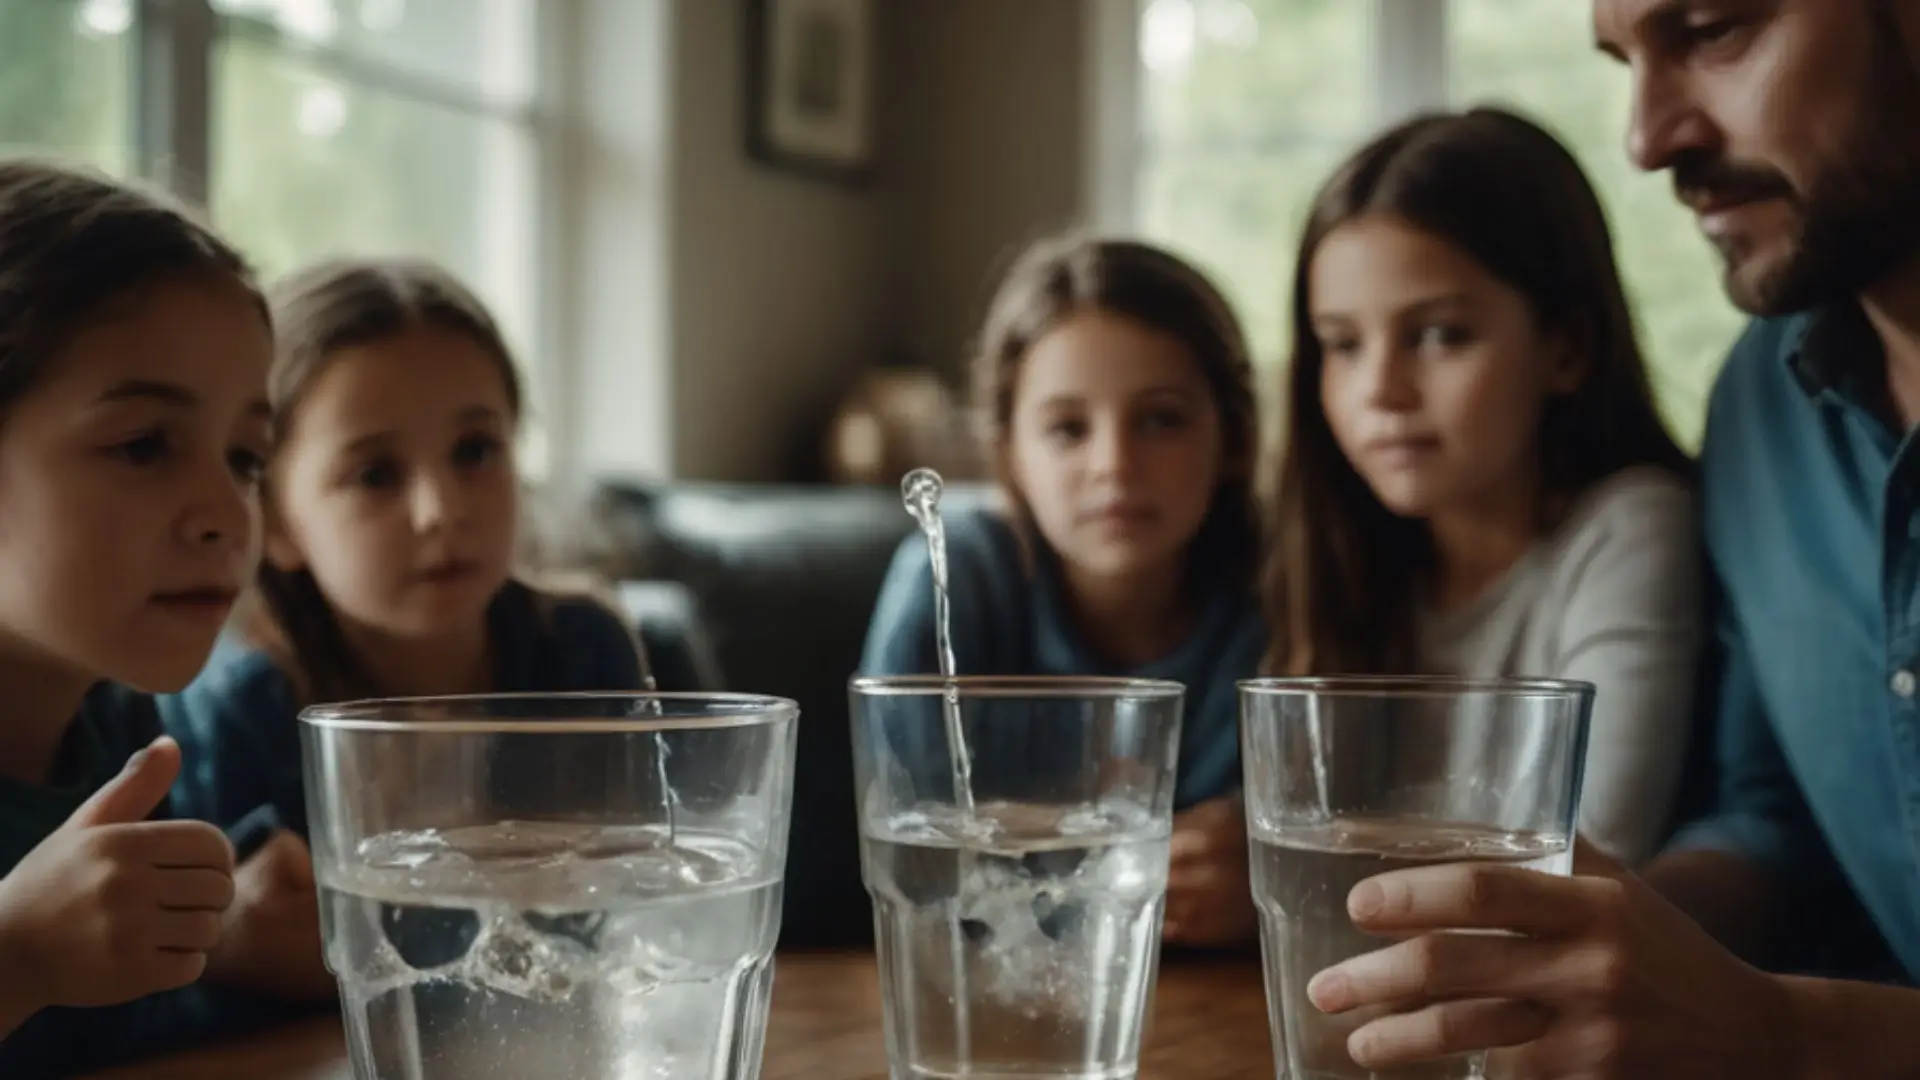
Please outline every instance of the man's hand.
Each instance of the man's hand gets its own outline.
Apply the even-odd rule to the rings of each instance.
[[[1171,847],[1171,862],[1163,940],[1177,944],[1212,946],[1235,944],[1251,939],[1257,933],[1257,921],[1250,894],[1248,840],[1243,806],[1236,795],[1203,802],[1175,816]]]
[[[317,894],[308,846],[293,832],[282,830],[239,866],[235,874],[235,898],[227,916],[219,945],[208,958],[209,981],[295,999],[321,999],[333,993],[334,984],[322,961]]]
[[[45,1006],[93,1007],[120,1003],[193,982],[200,976],[219,937],[222,916],[233,896],[233,853],[225,836],[202,821],[146,821],[165,797],[180,767],[180,749],[171,739],[162,738],[127,761],[126,766],[0,881],[0,983],[8,988],[0,1022],[2,1034]]]
[[[1394,1012],[1356,1029],[1348,1044],[1355,1062],[1373,1070],[1502,1046],[1495,1075],[1522,1080],[1693,1080],[1702,1076],[1789,1080],[1797,1076],[1799,1048],[1794,1006],[1785,983],[1740,962],[1635,877],[1590,851],[1582,853],[1582,867],[1603,867],[1607,874],[1569,878],[1488,864],[1456,864],[1389,873],[1361,883],[1349,895],[1349,914],[1363,931],[1403,941],[1321,972],[1308,987],[1313,1003],[1332,1014],[1383,1006]]]

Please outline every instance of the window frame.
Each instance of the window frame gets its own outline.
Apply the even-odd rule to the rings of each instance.
[[[275,49],[297,50],[301,63],[345,83],[519,129],[530,141],[535,158],[531,187],[520,200],[525,216],[514,231],[525,229],[531,252],[525,294],[528,334],[521,363],[537,413],[524,419],[521,471],[533,480],[545,480],[566,469],[570,452],[561,436],[571,428],[570,381],[564,367],[566,340],[557,304],[567,288],[562,198],[568,179],[561,124],[557,123],[554,90],[566,65],[564,46],[573,0],[534,0],[532,89],[527,101],[506,101],[426,75],[405,71],[341,48],[293,40],[267,17],[216,12],[213,0],[132,0],[130,103],[131,166],[134,173],[195,207],[210,207],[218,180],[213,167],[217,48],[226,34]]]
[[[1096,228],[1125,232],[1138,226],[1136,179],[1145,149],[1139,128],[1140,106],[1139,25],[1150,0],[1097,1],[1089,5],[1085,100],[1090,105],[1085,121],[1086,139],[1083,200],[1085,218]],[[1378,129],[1425,109],[1444,108],[1449,103],[1449,0],[1365,0],[1369,5],[1369,123]]]

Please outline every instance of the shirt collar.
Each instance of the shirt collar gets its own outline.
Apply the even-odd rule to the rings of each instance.
[[[1784,357],[1803,391],[1810,397],[1834,395],[1855,404],[1869,404],[1876,398],[1879,375],[1884,369],[1884,347],[1857,303],[1849,300],[1821,308],[1796,318],[1785,334]]]

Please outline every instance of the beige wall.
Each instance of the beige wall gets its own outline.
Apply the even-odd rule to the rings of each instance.
[[[887,326],[888,338],[918,362],[958,369],[975,332],[997,270],[1021,244],[1041,233],[1077,223],[1083,195],[1086,4],[1129,0],[879,0],[893,10],[881,66],[886,96],[888,257],[895,294]]]
[[[743,148],[745,3],[682,0],[678,3],[676,104],[677,140],[673,233],[674,315],[674,471],[677,476],[734,479],[783,478],[803,465],[792,458],[814,453],[809,427],[856,369],[877,359],[884,345],[884,314],[888,300],[884,264],[885,221],[882,201],[873,189],[847,187],[766,169],[747,159]]]
[[[974,329],[995,267],[1019,242],[1076,217],[1082,188],[1084,4],[1123,0],[878,0],[880,174],[863,188],[767,169],[744,154],[745,0],[582,0],[573,55],[584,57],[562,105],[570,120],[566,154],[583,183],[563,216],[568,269],[558,280],[562,353],[574,357],[557,414],[568,472],[579,477],[619,473],[695,479],[774,480],[814,474],[818,426],[855,372],[891,353],[952,369]]]

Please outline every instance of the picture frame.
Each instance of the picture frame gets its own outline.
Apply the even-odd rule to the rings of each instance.
[[[860,184],[871,179],[876,167],[875,16],[873,0],[748,0],[746,127],[748,157],[765,165],[843,183]]]

